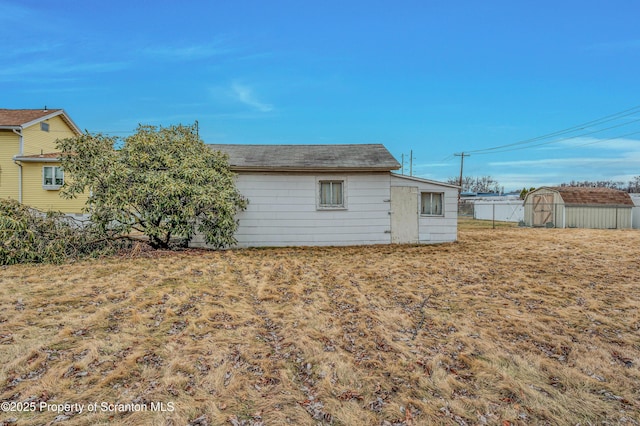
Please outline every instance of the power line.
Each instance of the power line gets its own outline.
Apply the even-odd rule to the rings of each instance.
[[[593,141],[578,145],[573,146],[575,147],[580,147],[584,146],[591,145],[608,141],[622,138],[638,134],[640,134],[640,131],[636,131],[622,135],[605,139],[599,139],[595,141]]]
[[[587,165],[591,165],[593,167],[597,167],[602,168],[603,166],[607,166],[624,161],[624,158],[617,158],[613,159],[610,159],[604,162],[596,160],[587,163]],[[585,146],[622,138],[638,134],[640,134],[640,131],[633,132],[618,136],[599,140],[577,145],[575,146],[578,147]]]
[[[484,155],[488,154],[509,152],[537,147],[551,144],[582,137],[624,126],[640,121],[640,118],[633,120],[628,122],[589,132],[573,136],[540,143],[526,146],[502,149],[498,150],[497,146],[493,151],[487,152],[482,151],[484,150],[478,150],[481,152],[473,151],[467,151],[476,155]],[[637,133],[639,132],[633,132],[633,133],[612,138],[602,140],[603,142],[608,140],[615,139]],[[588,144],[594,143],[598,143],[596,142],[592,142]]]
[[[521,145],[530,144],[537,141],[578,131],[594,125],[598,125],[623,118],[636,113],[640,111],[640,105],[628,109],[577,125],[564,129],[536,137],[516,142],[493,147],[469,151],[466,153],[473,154],[480,154],[489,153],[490,151],[505,152],[504,149]],[[634,120],[634,121],[589,133],[590,134],[632,123],[639,120]],[[524,147],[517,149],[523,149],[540,145],[533,145]],[[557,141],[545,142],[544,144],[559,142]]]

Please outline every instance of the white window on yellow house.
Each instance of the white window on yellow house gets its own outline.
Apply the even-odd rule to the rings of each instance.
[[[55,190],[59,189],[64,183],[64,173],[61,167],[57,166],[43,166],[43,188],[49,190]]]

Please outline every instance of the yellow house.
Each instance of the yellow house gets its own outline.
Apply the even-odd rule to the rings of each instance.
[[[86,197],[78,197],[74,199],[65,199],[60,196],[60,190],[66,178],[59,161],[59,155],[56,151],[56,140],[80,135],[81,131],[62,109],[36,109],[0,109],[0,198],[13,199],[42,211],[52,210],[78,214],[85,205]]]

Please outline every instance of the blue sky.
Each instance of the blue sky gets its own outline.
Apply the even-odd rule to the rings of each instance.
[[[640,174],[640,107],[640,52],[639,1],[587,1],[441,1],[200,1],[80,1],[0,0],[0,84],[3,108],[64,108],[81,129],[126,137],[139,123],[161,125],[199,122],[201,137],[208,143],[326,144],[347,143],[383,143],[397,159],[414,152],[413,175],[441,181],[459,174],[460,158],[453,153],[472,152],[465,160],[465,176],[493,176],[508,190],[579,180],[628,180]],[[524,141],[622,112],[608,121],[591,123],[578,131],[501,149],[489,149]]]

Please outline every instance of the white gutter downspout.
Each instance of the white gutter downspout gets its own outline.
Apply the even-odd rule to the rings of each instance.
[[[18,200],[21,205],[22,203],[22,186],[23,188],[22,181],[23,181],[22,164],[18,163],[14,157],[13,162],[19,167],[18,172]],[[19,156],[24,156],[24,144],[22,131],[22,127],[12,129],[13,132],[19,136]]]

